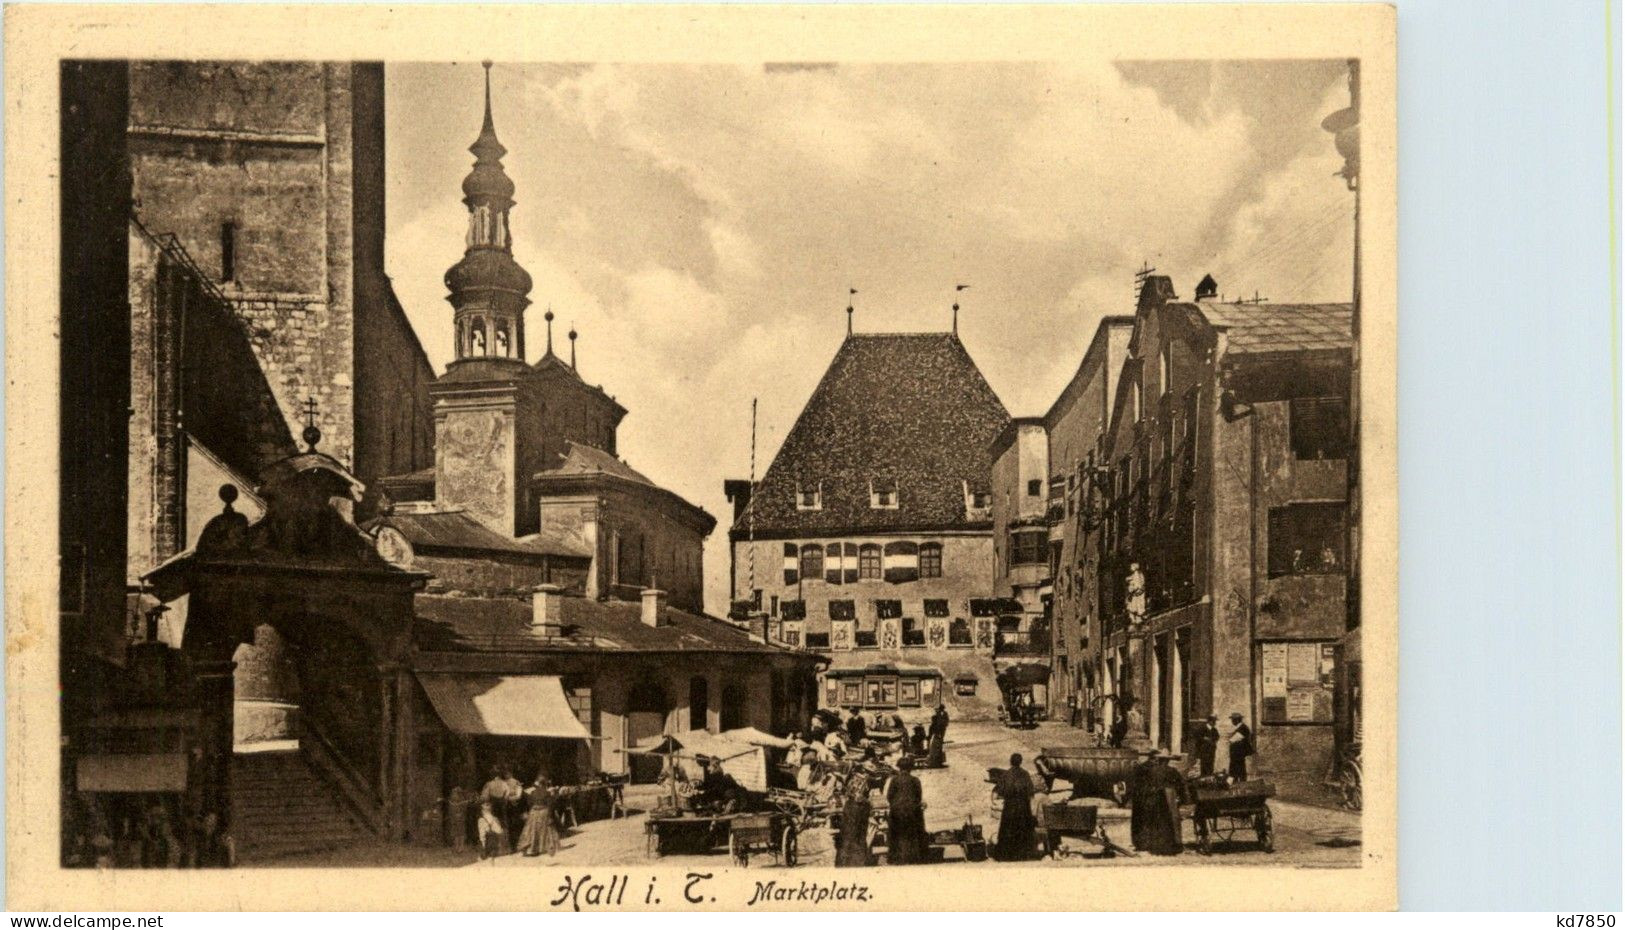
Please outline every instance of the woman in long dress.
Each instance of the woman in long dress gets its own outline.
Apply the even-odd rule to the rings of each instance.
[[[532,857],[544,854],[553,855],[558,852],[559,838],[554,815],[556,793],[545,773],[538,773],[533,785],[525,791],[530,806],[517,848],[524,856]]]
[[[911,773],[913,766],[913,758],[905,756],[898,763],[898,771],[888,782],[885,793],[888,806],[888,863],[899,865],[919,863],[925,861],[928,842],[925,827],[921,782]]]
[[[1021,766],[1022,756],[1018,753],[1011,756],[1010,765],[999,778],[995,788],[1002,801],[1002,811],[996,847],[994,852],[995,858],[1001,861],[1022,861],[1032,859],[1036,850],[1036,821],[1032,808],[1035,787],[1031,779]]]

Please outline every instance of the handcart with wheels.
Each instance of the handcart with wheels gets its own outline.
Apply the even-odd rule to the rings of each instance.
[[[1194,799],[1193,821],[1200,853],[1210,854],[1218,842],[1230,842],[1249,833],[1254,835],[1259,846],[1266,852],[1274,852],[1273,816],[1266,800],[1274,795],[1274,788],[1264,780],[1250,780],[1227,786],[1194,786],[1192,792]]]

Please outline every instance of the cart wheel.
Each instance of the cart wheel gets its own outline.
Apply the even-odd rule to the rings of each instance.
[[[783,832],[781,843],[781,861],[784,867],[792,867],[797,864],[798,848],[798,837],[797,828],[792,824],[788,824]]]
[[[1256,817],[1255,827],[1261,848],[1266,852],[1273,852],[1274,846],[1273,822],[1271,814],[1267,807]]]

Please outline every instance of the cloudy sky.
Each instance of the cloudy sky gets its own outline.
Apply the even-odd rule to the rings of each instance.
[[[1348,103],[1343,62],[1137,62],[1090,64],[624,66],[498,64],[493,71],[494,120],[517,191],[512,220],[515,256],[535,277],[527,348],[537,357],[545,346],[543,311],[552,306],[561,355],[572,323],[580,332],[580,372],[631,410],[620,430],[620,452],[632,465],[720,518],[706,551],[709,607],[725,610],[728,563],[723,479],[749,473],[751,399],[759,398],[758,475],[780,443],[843,338],[848,287],[855,287],[859,331],[947,330],[955,284],[963,283],[960,337],[1013,415],[1042,414],[1073,372],[1101,315],[1132,312],[1134,270],[1149,261],[1187,298],[1202,274],[1212,272],[1226,296],[1259,294],[1275,301],[1347,301],[1351,290],[1352,196],[1334,174],[1342,164],[1319,120]],[[481,68],[472,64],[388,66],[388,272],[436,369],[451,358],[451,314],[440,276],[461,256],[466,218],[459,187],[481,119]]]

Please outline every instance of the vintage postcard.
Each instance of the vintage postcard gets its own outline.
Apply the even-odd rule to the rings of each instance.
[[[1394,10],[1380,5],[1159,7],[8,7],[6,19],[7,176],[9,905],[14,909],[1118,909],[1391,908],[1395,903],[1394,725],[1396,629]]]

